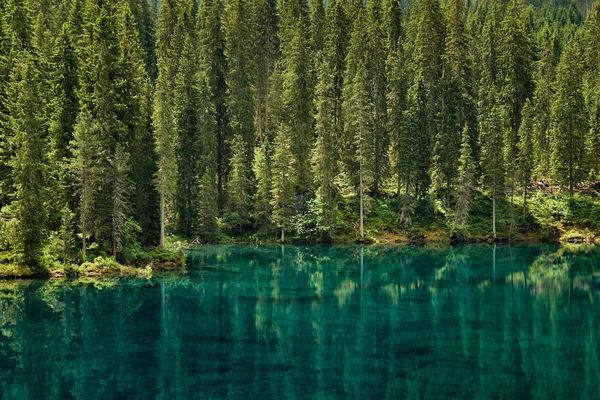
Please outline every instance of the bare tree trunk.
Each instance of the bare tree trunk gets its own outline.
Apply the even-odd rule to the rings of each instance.
[[[85,262],[87,258],[87,254],[86,251],[87,247],[86,238],[86,227],[85,220],[82,220],[82,256],[83,262]]]
[[[165,246],[165,200],[164,187],[162,191],[161,189],[160,198],[160,237],[159,246],[164,248]]]
[[[284,226],[282,226],[281,237],[281,243],[284,243],[285,239],[285,230]]]
[[[492,193],[493,211],[492,219],[493,229],[493,235],[494,241],[496,238],[496,191],[495,176],[494,179],[494,184]]]
[[[360,130],[359,147],[359,184],[360,206],[360,239],[364,241],[364,215],[363,198],[364,194],[363,181],[363,152],[362,129],[362,125]]]

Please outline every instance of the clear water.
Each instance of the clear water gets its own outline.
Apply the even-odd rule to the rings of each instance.
[[[590,247],[521,246],[513,247],[470,246],[461,248],[305,247],[218,246],[199,248],[189,254],[189,272],[183,276],[70,282],[52,281],[0,281],[0,399],[337,399],[589,399],[600,398],[600,267],[600,251]]]

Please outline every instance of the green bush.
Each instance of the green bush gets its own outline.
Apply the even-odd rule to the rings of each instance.
[[[120,259],[124,264],[129,265],[137,261],[143,254],[143,250],[140,239],[142,231],[141,227],[132,219],[130,217],[126,222],[124,228],[124,233],[122,241],[122,250],[120,254]]]

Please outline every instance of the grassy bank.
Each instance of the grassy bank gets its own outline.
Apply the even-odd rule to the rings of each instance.
[[[411,205],[408,224],[400,222],[401,199],[393,197],[368,198],[365,220],[365,234],[369,242],[380,243],[431,242],[447,243],[492,241],[492,202],[490,197],[482,192],[477,192],[474,197],[467,223],[462,226],[454,225],[454,208],[437,199],[425,198]],[[571,197],[566,194],[536,192],[529,194],[525,205],[522,196],[515,196],[512,207],[508,197],[499,201],[497,207],[497,241],[508,242],[600,242],[600,202],[587,195],[576,195]],[[286,241],[293,243],[354,243],[358,237],[359,207],[358,200],[352,196],[339,200],[337,220],[326,235],[319,223],[319,215],[308,206],[306,212],[295,217],[286,230]],[[223,229],[222,242],[230,243],[265,242],[277,242],[278,235],[274,228],[267,234],[257,235],[250,226],[243,229]]]
[[[24,265],[19,259],[18,254],[10,252],[0,253],[0,278],[4,279],[17,278],[71,278],[92,277],[125,276],[150,277],[153,272],[183,269],[185,265],[185,257],[182,249],[163,249],[157,248],[150,251],[141,252],[128,264],[123,264],[117,261],[112,257],[102,256],[97,256],[81,264],[70,262],[61,262],[51,257],[46,256],[42,258],[39,265],[35,267]]]

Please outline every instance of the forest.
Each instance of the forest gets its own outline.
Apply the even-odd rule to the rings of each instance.
[[[538,239],[555,239],[573,227],[594,235],[600,228],[600,204],[594,199],[600,188],[600,2],[594,5],[558,0],[441,0],[224,0],[0,0],[0,261],[37,266],[50,263],[78,263],[103,255],[129,265],[152,248],[157,253],[180,238],[200,243],[264,240],[322,242],[357,239],[364,242],[385,235],[418,239],[437,231],[456,241],[482,237],[492,240],[516,240],[534,232]]]

